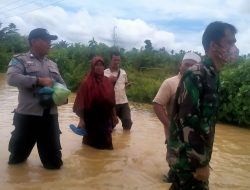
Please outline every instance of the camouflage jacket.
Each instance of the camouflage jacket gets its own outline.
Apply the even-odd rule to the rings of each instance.
[[[202,167],[208,165],[211,158],[213,145],[217,111],[218,107],[218,98],[219,74],[215,69],[211,60],[207,58],[202,64],[193,65],[184,75],[181,80],[177,89],[170,128],[170,138],[167,147],[168,149],[167,160],[171,168],[175,171],[195,171],[196,168]]]

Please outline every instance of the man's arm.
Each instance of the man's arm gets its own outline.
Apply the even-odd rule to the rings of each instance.
[[[13,57],[10,62],[8,67],[7,74],[7,83],[12,86],[24,88],[32,88],[37,85],[38,80],[36,76],[32,76],[26,75],[26,70],[22,61],[14,57]]]
[[[153,107],[156,114],[159,120],[160,120],[164,127],[164,132],[166,139],[165,143],[168,141],[169,137],[169,125],[170,121],[169,121],[165,107],[169,103],[171,99],[172,89],[170,83],[168,79],[166,79],[161,85],[153,101]]]
[[[164,131],[166,140],[167,143],[169,136],[169,121],[167,116],[166,111],[164,108],[164,106],[159,104],[155,102],[154,101],[153,106],[154,110],[159,120],[160,120],[164,127]]]
[[[15,58],[12,58],[9,64],[9,66],[7,72],[7,81],[9,85],[17,87],[26,88],[33,88],[37,86],[48,86],[48,87],[52,86],[53,82],[49,77],[42,77],[32,76],[28,74],[24,65],[23,60]]]

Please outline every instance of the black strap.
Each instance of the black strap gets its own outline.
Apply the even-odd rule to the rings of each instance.
[[[120,75],[120,69],[119,69],[116,81],[114,82],[114,86],[115,86],[118,79]]]

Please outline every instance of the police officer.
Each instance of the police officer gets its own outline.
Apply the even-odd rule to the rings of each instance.
[[[58,82],[65,85],[65,83],[60,74],[56,63],[55,63],[46,57],[49,52],[51,44],[51,40],[57,40],[57,35],[50,35],[46,29],[40,28],[36,28],[30,32],[28,38],[30,46],[30,51],[26,53],[15,55],[11,60],[7,72],[7,81],[9,85],[17,87],[19,92],[18,99],[18,105],[14,112],[13,124],[15,128],[10,139],[9,148],[10,155],[8,164],[12,165],[24,162],[27,159],[36,143],[39,155],[44,168],[49,169],[59,169],[63,164],[61,157],[60,132],[58,120],[58,114],[56,105],[51,100],[47,98],[48,102],[42,105],[41,97],[38,93],[41,88],[46,87],[52,87],[54,81]]]

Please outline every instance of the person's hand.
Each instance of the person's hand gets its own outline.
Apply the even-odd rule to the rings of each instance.
[[[197,168],[195,172],[193,173],[193,177],[198,180],[200,181],[204,181],[205,182],[209,179],[210,171],[209,167],[208,165],[201,168]]]
[[[125,86],[126,86],[126,88],[130,87],[130,86],[135,83],[131,82],[127,82]]]
[[[37,82],[39,86],[50,87],[54,86],[53,85],[53,80],[51,78],[45,77],[38,77],[37,81],[38,80]]]

